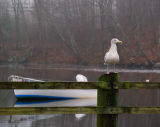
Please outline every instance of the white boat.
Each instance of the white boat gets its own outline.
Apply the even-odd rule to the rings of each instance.
[[[70,107],[75,106],[73,107],[84,106],[96,106],[97,104],[97,99],[95,98],[88,98],[86,99],[78,99],[62,100],[48,100],[32,101],[17,101],[14,106],[17,107],[60,107],[64,106],[66,107]]]
[[[14,89],[14,91],[16,98],[21,99],[27,98],[34,99],[57,99],[62,100],[75,99],[82,98],[80,99],[95,98],[96,100],[97,96],[97,90],[90,89],[88,90],[83,90],[79,89],[73,90],[74,89],[60,90],[56,89],[54,90],[46,89],[48,90],[44,89],[43,90],[41,89]],[[29,78],[18,76],[12,75],[10,76],[9,76],[8,80],[14,82],[43,82],[45,81]]]

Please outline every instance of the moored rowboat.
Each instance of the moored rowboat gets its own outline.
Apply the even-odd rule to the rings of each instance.
[[[96,98],[97,96],[97,91],[95,90],[89,89],[91,90],[83,90],[79,89],[75,90],[69,89],[71,90],[56,90],[58,89],[52,90],[47,89],[49,90],[44,89],[46,90],[39,89],[41,90],[33,89],[14,89],[14,92],[16,96],[16,98],[20,99],[24,98],[37,99],[41,98],[42,99],[69,99],[86,98]],[[12,75],[10,76],[9,76],[8,80],[14,82],[43,82],[45,81],[29,78],[18,76]]]

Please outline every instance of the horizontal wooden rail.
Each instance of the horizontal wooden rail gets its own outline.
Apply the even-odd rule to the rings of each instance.
[[[141,82],[116,82],[111,88],[111,85],[109,83],[105,82],[0,82],[0,89],[96,89],[100,88],[107,89],[160,89],[160,83],[156,82],[155,83]]]
[[[150,82],[119,82],[118,84],[114,86],[114,89],[160,89],[160,83],[158,82],[152,82],[154,83]]]
[[[0,82],[0,89],[97,89],[99,88],[99,82]],[[100,83],[103,87],[104,84],[104,87],[106,83],[104,82],[100,82]]]
[[[108,74],[104,74],[99,77],[98,82],[0,82],[0,89],[97,89],[97,107],[10,107],[0,108],[0,115],[21,115],[42,114],[93,114],[97,114],[97,127],[118,127],[118,114],[160,114],[160,107],[118,107],[118,101],[119,89],[160,89],[160,83],[156,82],[153,83],[149,82],[120,82],[119,79],[119,75],[116,73],[112,73]]]
[[[39,114],[43,114],[41,115],[48,114],[159,114],[160,112],[160,107],[8,107],[6,108],[0,108],[0,115],[24,115]]]

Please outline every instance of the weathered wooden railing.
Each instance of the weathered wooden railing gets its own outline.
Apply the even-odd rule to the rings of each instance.
[[[160,83],[140,82],[119,82],[118,78],[118,74],[112,73],[108,74],[105,74],[99,77],[99,81],[97,82],[22,82],[1,82],[0,85],[0,89],[98,89],[97,100],[97,107],[8,107],[0,108],[0,115],[11,115],[38,114],[69,114],[74,114],[78,113],[89,114],[97,114],[97,127],[117,127],[118,125],[118,114],[151,114],[151,113],[155,114],[160,113],[160,107],[118,107],[118,95],[119,89],[160,89]]]

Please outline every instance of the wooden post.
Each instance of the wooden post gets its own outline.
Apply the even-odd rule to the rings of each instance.
[[[107,83],[111,88],[111,90],[107,90],[99,88],[98,91],[97,100],[98,98],[97,102],[97,106],[104,107],[117,107],[118,103],[118,90],[113,89],[113,88],[117,81],[118,83],[118,74],[114,73],[109,73],[111,74],[105,74],[101,76],[100,76],[98,80],[101,81],[107,82]],[[110,114],[98,114],[97,117],[97,127],[118,127],[118,115],[116,114],[108,115]]]

